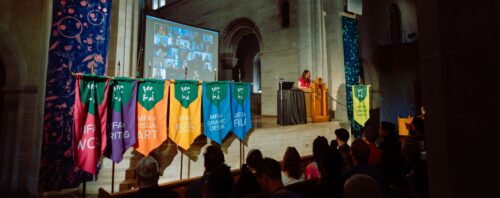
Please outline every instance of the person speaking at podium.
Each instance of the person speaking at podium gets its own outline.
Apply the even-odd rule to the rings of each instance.
[[[310,71],[308,70],[304,70],[301,77],[299,78],[298,83],[298,87],[303,90],[306,91],[306,90],[310,90],[311,82],[310,75]]]

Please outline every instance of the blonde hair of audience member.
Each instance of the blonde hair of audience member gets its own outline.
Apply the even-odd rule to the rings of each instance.
[[[374,198],[382,198],[382,192],[376,180],[369,176],[362,174],[355,174],[347,180],[344,184],[344,198],[363,198],[367,197]]]
[[[140,188],[154,187],[154,186],[158,185],[159,175],[159,169],[157,161],[152,157],[150,156],[146,156],[139,160],[138,164],[137,162],[136,177],[137,183]]]

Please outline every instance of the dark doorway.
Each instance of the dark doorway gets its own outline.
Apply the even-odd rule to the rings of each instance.
[[[237,63],[233,70],[232,80],[236,81],[248,82],[252,82],[252,113],[255,115],[260,115],[261,110],[260,93],[261,88],[260,85],[261,74],[260,63],[260,47],[258,39],[256,35],[251,33],[243,36],[238,43],[236,53]]]
[[[391,44],[400,44],[401,42],[402,35],[401,34],[401,15],[399,7],[395,4],[394,3],[390,5],[389,10],[389,14],[390,32],[390,36]]]
[[[290,5],[288,1],[285,1],[281,3],[281,10],[280,8],[281,14],[281,24],[283,28],[288,28],[290,25]]]

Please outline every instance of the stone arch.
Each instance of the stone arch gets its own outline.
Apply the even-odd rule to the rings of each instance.
[[[261,50],[263,47],[262,37],[260,31],[256,24],[251,20],[247,18],[238,18],[229,23],[226,27],[221,33],[220,61],[220,65],[219,76],[225,77],[230,76],[231,69],[236,66],[237,62],[236,54],[238,46],[242,38],[249,35],[253,35],[257,38],[259,47]]]
[[[19,91],[22,90],[22,74],[26,73],[26,64],[24,56],[21,53],[10,33],[1,28],[0,29],[0,61],[3,61],[0,65],[0,70],[2,70],[2,78],[0,84],[0,160],[11,162],[0,165],[0,185],[3,188],[15,188],[18,184],[16,180],[12,180],[12,178],[19,178],[20,169],[14,169],[18,167],[21,160],[15,157],[20,155],[19,143],[21,139],[20,127],[17,123],[23,118],[19,116],[22,111]]]
[[[26,73],[26,64],[24,56],[18,51],[20,51],[13,41],[15,41],[10,37],[10,33],[1,28],[0,29],[0,57],[3,62],[4,66],[5,78],[5,85],[3,86],[14,87],[19,86],[23,80],[21,74]]]

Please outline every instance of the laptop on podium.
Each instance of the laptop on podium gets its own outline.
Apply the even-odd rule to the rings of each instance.
[[[292,81],[283,81],[282,84],[282,89],[285,90],[289,90],[293,88],[294,82]]]

